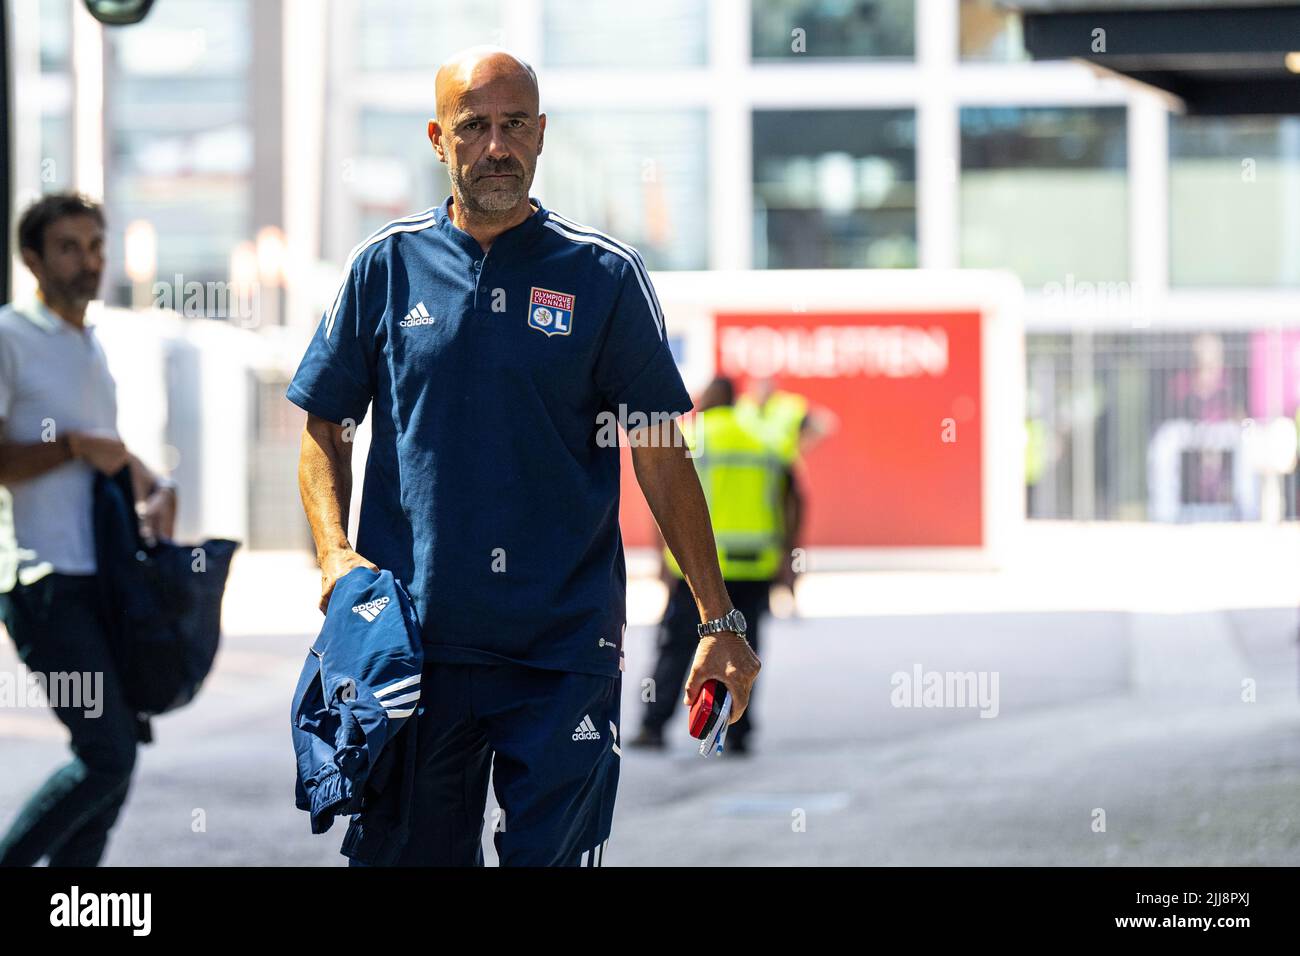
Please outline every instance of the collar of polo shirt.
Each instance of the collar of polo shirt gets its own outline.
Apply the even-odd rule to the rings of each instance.
[[[499,235],[493,241],[494,245],[504,239],[503,247],[513,241],[525,242],[538,235],[544,221],[546,210],[540,201],[534,197],[529,197],[531,211],[528,217]],[[473,238],[454,224],[451,214],[453,196],[449,195],[435,210],[434,218],[439,226],[453,235],[472,253],[479,257],[485,256]]]
[[[34,294],[13,304],[14,311],[45,332],[51,334],[57,334],[61,332],[78,332],[82,331],[64,320],[49,308],[37,295]],[[88,330],[90,327],[88,323],[83,328]]]

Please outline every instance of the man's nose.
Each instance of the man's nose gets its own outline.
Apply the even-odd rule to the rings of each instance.
[[[510,157],[511,153],[506,143],[505,132],[504,128],[494,124],[491,128],[491,132],[487,148],[488,155],[494,159],[505,159]]]

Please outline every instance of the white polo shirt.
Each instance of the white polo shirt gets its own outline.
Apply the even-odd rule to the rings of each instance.
[[[92,327],[78,330],[35,298],[0,308],[0,433],[8,443],[30,444],[53,440],[71,431],[116,432],[116,390],[104,353]],[[92,516],[93,468],[83,461],[69,461],[34,478],[6,485],[12,499],[12,529],[0,527],[0,571],[13,568],[15,559],[19,569],[41,566],[66,574],[88,574],[96,571]],[[0,590],[6,590],[5,574],[0,572]]]

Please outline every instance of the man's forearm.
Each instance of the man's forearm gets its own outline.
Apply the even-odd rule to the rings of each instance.
[[[30,480],[74,459],[71,437],[63,433],[56,441],[27,444],[0,442],[0,485]]]
[[[786,483],[782,502],[784,511],[786,559],[789,559],[793,551],[797,547],[803,518],[803,495],[793,468],[786,471]]]
[[[632,454],[634,467],[638,480],[665,542],[675,557],[692,592],[702,621],[720,617],[732,608],[732,604],[723,583],[707,504],[693,464],[682,446],[638,447],[633,441]]]
[[[351,549],[346,530],[351,496],[352,482],[349,444],[339,438],[330,422],[310,421],[303,431],[299,465],[299,484],[302,501],[311,529],[319,560],[332,552]]]

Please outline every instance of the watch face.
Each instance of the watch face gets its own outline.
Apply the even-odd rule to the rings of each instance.
[[[747,623],[742,613],[739,609],[734,609],[729,616],[729,623],[733,625],[738,633],[744,633],[747,627]]]

